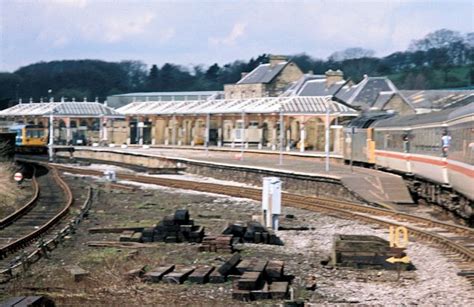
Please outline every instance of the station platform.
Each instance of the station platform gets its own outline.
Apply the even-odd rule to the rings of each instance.
[[[376,170],[359,167],[353,167],[352,172],[350,166],[343,165],[342,156],[332,155],[330,159],[329,172],[325,168],[324,153],[312,152],[297,153],[293,152],[285,152],[280,166],[279,151],[259,150],[245,150],[242,160],[240,150],[228,148],[211,148],[207,151],[201,147],[186,148],[180,147],[155,147],[145,148],[136,146],[127,148],[93,147],[76,147],[76,154],[82,151],[96,151],[155,157],[176,160],[213,164],[244,168],[261,169],[272,171],[312,177],[323,177],[338,180],[341,184],[367,202],[389,207],[394,207],[398,204],[414,204],[411,196],[402,178],[397,175]]]

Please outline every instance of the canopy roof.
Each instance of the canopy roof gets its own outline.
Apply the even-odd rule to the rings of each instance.
[[[338,102],[332,101],[330,96],[318,96],[312,97],[308,96],[304,97],[294,96],[296,97],[275,97],[261,98],[233,99],[186,101],[161,101],[133,102],[116,110],[123,115],[161,115],[184,114],[209,114],[254,113],[260,114],[269,113],[277,113],[282,112],[286,114],[325,114],[328,107],[330,113],[337,113],[341,115],[357,116],[357,112],[353,109],[345,105]]]
[[[122,115],[113,109],[103,104],[96,102],[49,102],[47,103],[21,103],[7,109],[0,111],[0,117],[13,116],[48,116],[53,113],[56,116],[85,117],[122,117]]]

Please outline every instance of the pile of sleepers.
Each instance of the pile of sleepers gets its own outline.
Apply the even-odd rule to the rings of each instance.
[[[236,266],[236,268],[240,277],[233,281],[233,298],[237,300],[245,301],[269,299],[287,299],[289,294],[289,287],[292,277],[284,274],[284,262],[276,260],[252,259],[245,259]]]
[[[217,236],[205,236],[202,240],[202,242],[198,249],[201,252],[217,252],[232,253],[234,252],[233,241],[233,235],[219,235]]]
[[[256,221],[249,221],[246,226],[239,224],[230,224],[224,229],[223,234],[229,235],[233,235],[234,237],[239,238],[239,242],[250,243],[256,243],[278,245],[283,245],[282,241],[273,231],[269,230],[258,222]]]
[[[127,278],[139,278],[146,282],[153,283],[181,284],[185,281],[198,284],[211,283],[223,283],[229,280],[233,282],[233,298],[239,300],[246,301],[266,299],[284,299],[288,298],[289,286],[293,276],[284,274],[284,262],[276,260],[266,260],[255,258],[241,259],[240,253],[235,253],[218,267],[207,265],[195,265],[191,266],[179,265],[164,265],[156,267],[146,271],[144,266],[131,270],[126,274]]]
[[[194,221],[190,218],[188,210],[184,209],[178,209],[174,214],[166,216],[154,227],[149,227],[145,228],[141,231],[125,231],[120,235],[120,242],[164,242],[169,243],[192,242],[200,243],[204,236],[204,227],[198,225],[194,225]]]

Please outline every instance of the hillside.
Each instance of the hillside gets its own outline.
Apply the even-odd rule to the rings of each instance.
[[[246,61],[238,60],[221,66],[216,63],[207,67],[200,65],[185,67],[167,62],[163,66],[154,65],[149,69],[143,62],[133,60],[118,62],[109,62],[98,60],[70,60],[35,63],[18,69],[12,73],[0,73],[0,109],[22,98],[25,102],[31,98],[36,101],[54,96],[57,101],[61,97],[80,100],[84,98],[104,100],[107,96],[118,93],[142,91],[177,91],[222,90],[225,83],[234,83],[240,79],[242,72],[248,72],[268,60],[268,55],[263,54]],[[432,89],[469,87],[474,85],[474,36],[472,32],[463,36],[453,31],[442,29],[429,34],[425,38],[413,41],[407,51],[394,53],[382,58],[373,57],[373,51],[360,48],[351,48],[333,53],[327,60],[314,58],[304,53],[288,56],[305,72],[311,72],[322,75],[328,69],[341,69],[345,78],[358,83],[366,74],[372,76],[389,76],[399,89]]]

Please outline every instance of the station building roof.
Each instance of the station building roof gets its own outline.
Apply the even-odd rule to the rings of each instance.
[[[442,123],[452,120],[464,117],[474,116],[474,104],[470,104],[468,105],[456,108],[447,108],[443,110],[420,114],[393,117],[389,119],[383,120],[374,124],[375,127],[379,127],[388,128],[396,127],[401,129],[403,128],[407,128],[411,126],[429,125],[432,126],[434,125],[440,127]]]
[[[120,113],[113,109],[105,105],[98,102],[65,102],[61,102],[21,103],[7,109],[0,111],[0,117],[19,116],[49,116],[52,112],[55,116],[74,117],[123,117]]]
[[[116,110],[125,115],[170,115],[177,114],[181,115],[190,114],[235,114],[246,113],[263,114],[283,112],[285,114],[293,114],[320,115],[325,114],[328,107],[331,114],[337,113],[341,115],[352,116],[357,116],[357,111],[341,103],[331,100],[331,96],[319,96],[311,97],[294,96],[290,97],[276,97],[258,98],[236,99],[229,99],[190,101],[161,101],[133,102]]]
[[[399,91],[418,109],[440,110],[445,107],[454,106],[460,107],[458,106],[466,105],[473,101],[474,95],[474,90],[403,90]]]
[[[110,107],[117,108],[124,106],[133,101],[177,101],[194,100],[215,99],[219,99],[223,98],[224,94],[222,91],[182,91],[180,92],[142,92],[128,93],[113,95],[107,97],[108,104]]]
[[[266,83],[270,83],[285,67],[289,62],[286,61],[278,63],[272,65],[269,63],[261,64],[242,78],[242,79],[237,82],[237,84],[247,84]]]

